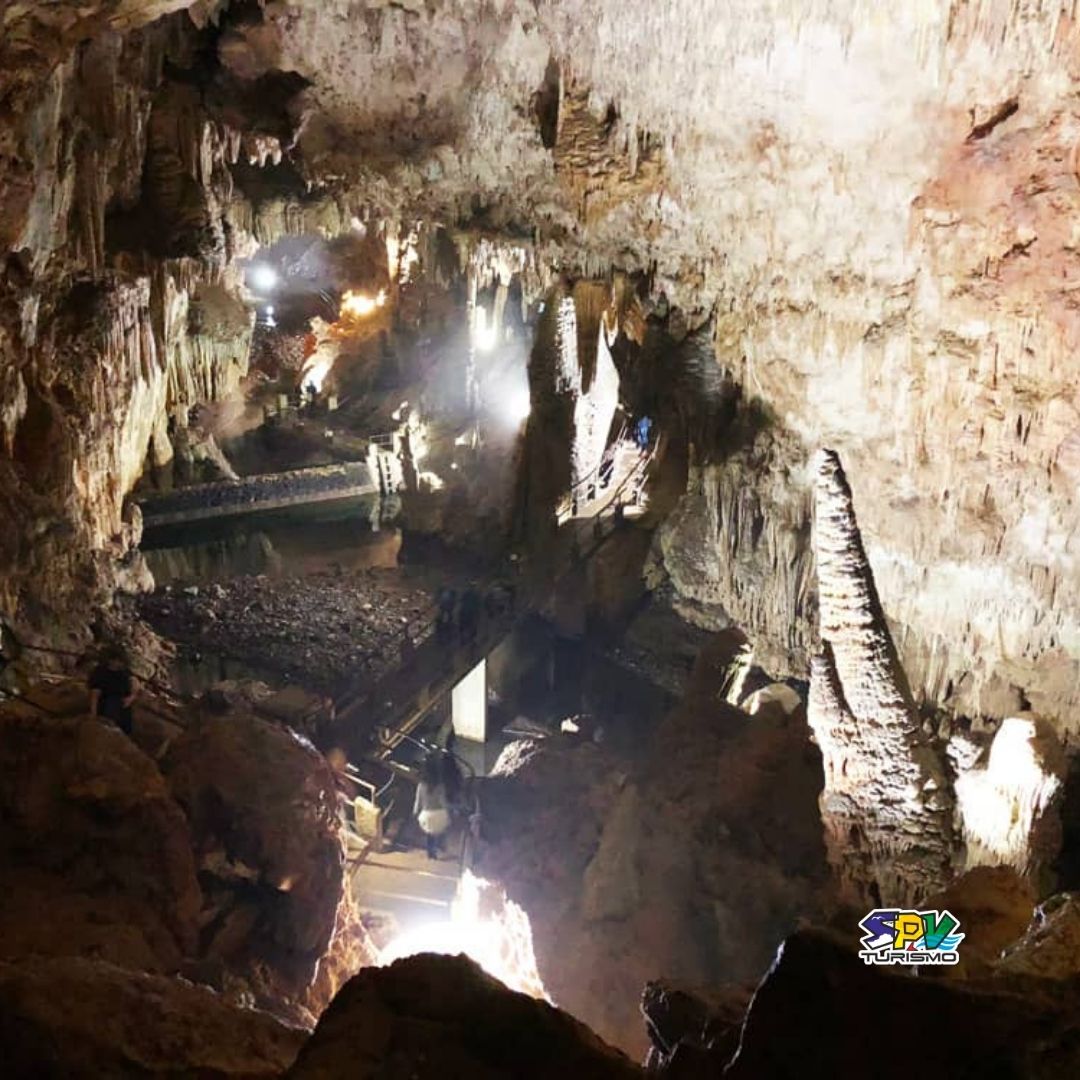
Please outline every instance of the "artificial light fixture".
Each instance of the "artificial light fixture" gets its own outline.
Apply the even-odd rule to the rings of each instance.
[[[343,294],[340,310],[341,317],[364,318],[383,306],[386,301],[386,290],[380,290],[376,296],[372,297],[364,293],[348,290]]]
[[[505,400],[505,409],[509,420],[516,424],[524,422],[529,416],[531,412],[531,398],[527,388],[520,388],[509,393]]]
[[[251,267],[248,274],[248,280],[250,285],[256,292],[271,292],[278,284],[279,276],[275,268],[266,263],[259,263]]]

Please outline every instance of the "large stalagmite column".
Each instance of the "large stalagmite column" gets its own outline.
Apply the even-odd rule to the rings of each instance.
[[[816,461],[815,522],[814,542],[819,586],[821,647],[812,663],[808,718],[823,754],[825,778],[821,807],[829,856],[846,899],[871,906],[914,903],[945,884],[951,875],[953,849],[951,804],[941,764],[922,732],[911,694],[889,633],[857,525],[850,490],[836,452],[824,450]]]

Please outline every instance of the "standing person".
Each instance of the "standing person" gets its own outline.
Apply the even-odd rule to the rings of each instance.
[[[465,807],[464,777],[455,757],[451,752],[443,752],[440,756],[440,770],[448,807],[452,818],[456,817],[464,811]]]
[[[458,617],[460,637],[463,642],[468,643],[475,642],[482,602],[478,589],[471,584],[462,596],[459,606]]]
[[[125,651],[120,646],[113,646],[105,651],[101,660],[91,673],[88,680],[90,699],[90,716],[104,718],[115,724],[128,736],[132,735],[133,727],[132,706],[137,693],[137,683],[130,670],[130,665]]]
[[[456,590],[445,586],[438,591],[437,598],[438,613],[436,624],[436,635],[438,640],[444,643],[449,641],[453,636],[454,613],[457,602]]]
[[[441,764],[437,756],[431,755],[425,760],[420,781],[418,785],[414,802],[414,812],[421,830],[425,833],[427,854],[429,860],[435,860],[442,845],[444,836],[450,825],[450,819],[445,788],[443,782]]]
[[[652,419],[648,416],[642,416],[638,421],[636,426],[635,439],[639,449],[643,450],[647,449],[650,438],[652,423]]]

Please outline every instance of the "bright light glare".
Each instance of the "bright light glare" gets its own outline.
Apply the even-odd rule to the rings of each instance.
[[[508,987],[541,999],[548,999],[536,966],[528,917],[520,907],[509,900],[497,886],[476,877],[466,870],[461,880],[449,922],[431,923],[410,929],[390,943],[381,953],[381,963],[385,965],[423,952],[450,955],[465,954]]]
[[[333,357],[329,357],[316,353],[306,361],[302,370],[300,385],[305,389],[310,386],[314,386],[316,392],[321,392],[327,376],[332,368],[334,361]]]
[[[386,295],[385,290],[380,290],[376,296],[372,297],[364,293],[347,290],[342,297],[340,312],[340,317],[365,318],[386,303]]]
[[[498,330],[493,321],[489,324],[487,312],[482,305],[477,305],[474,312],[473,329],[473,340],[476,348],[482,351],[489,351],[496,346],[498,338]]]
[[[270,292],[278,285],[279,276],[275,268],[267,264],[261,263],[251,267],[248,274],[248,279],[252,288],[260,292]]]
[[[515,424],[520,424],[528,418],[531,412],[531,402],[528,388],[520,388],[511,392],[507,397],[505,407],[508,418]]]

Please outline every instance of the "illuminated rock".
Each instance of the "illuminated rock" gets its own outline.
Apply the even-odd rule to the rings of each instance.
[[[874,906],[913,902],[947,883],[953,865],[952,804],[943,768],[923,732],[883,614],[858,528],[849,488],[836,453],[823,451],[817,463],[814,545],[819,587],[821,650],[812,660],[808,718],[822,752],[826,780],[820,803],[829,856],[842,891],[854,902]]]
[[[954,787],[965,841],[967,866],[1006,865],[1038,882],[1054,860],[1061,845],[1060,803],[1064,786],[1066,762],[1062,748],[1051,726],[1043,719],[1030,715],[1005,718],[993,739],[986,764],[960,774]]]

